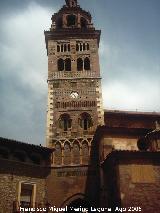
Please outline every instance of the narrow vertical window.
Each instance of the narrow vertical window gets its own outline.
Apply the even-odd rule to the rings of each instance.
[[[67,50],[67,47],[65,43],[64,45],[64,52],[68,51]]]
[[[82,58],[78,58],[77,61],[77,69],[78,71],[82,71],[83,69],[83,59]]]
[[[64,69],[64,63],[63,59],[59,58],[61,59],[58,59],[57,63],[58,69],[58,71],[63,71]]]
[[[76,47],[76,51],[79,51],[79,44],[77,42]]]
[[[87,50],[89,50],[89,44],[87,42]]]
[[[71,162],[71,148],[69,143],[67,141],[64,145],[64,161],[63,159],[64,165],[69,165]]]
[[[60,52],[60,47],[61,46],[57,45],[57,52]]]
[[[86,49],[86,46],[84,42],[83,44],[83,51],[87,50]]]
[[[87,56],[84,60],[84,69],[86,70],[90,70],[90,60]]]
[[[70,53],[70,44],[68,44],[68,50]]]
[[[68,57],[65,61],[65,71],[71,71],[71,59],[69,58]]]

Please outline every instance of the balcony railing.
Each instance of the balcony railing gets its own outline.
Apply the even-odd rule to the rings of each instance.
[[[54,72],[50,75],[48,80],[57,79],[66,79],[81,78],[100,78],[100,74],[94,71],[81,71],[75,72],[67,71],[63,72],[65,71],[60,71],[58,72]]]

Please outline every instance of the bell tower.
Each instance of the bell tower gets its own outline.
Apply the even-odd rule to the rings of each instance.
[[[56,149],[53,161],[54,166],[81,165],[87,165],[93,136],[98,125],[102,125],[104,121],[102,102],[101,83],[99,60],[99,55],[98,53],[101,31],[95,29],[92,20],[91,14],[82,9],[78,4],[76,0],[66,0],[66,4],[56,13],[51,18],[52,22],[50,30],[45,32],[45,38],[48,57],[48,99],[47,124],[46,143],[47,147],[53,147]]]

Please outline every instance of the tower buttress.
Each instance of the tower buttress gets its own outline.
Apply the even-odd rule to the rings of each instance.
[[[92,18],[89,12],[84,11],[78,4],[76,0],[66,0],[66,4],[56,13],[52,17],[52,22],[50,30],[45,32],[45,36],[48,59],[48,99],[47,122],[47,126],[46,143],[47,147],[52,147],[56,148],[53,165],[58,166],[88,164],[90,149],[93,137],[98,125],[102,125],[104,121],[102,102],[101,82],[98,50],[99,46],[101,31],[95,29],[92,23]]]

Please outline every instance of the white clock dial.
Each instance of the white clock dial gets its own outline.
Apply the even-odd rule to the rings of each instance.
[[[71,98],[76,99],[80,96],[79,95],[78,92],[72,92],[70,95]]]

